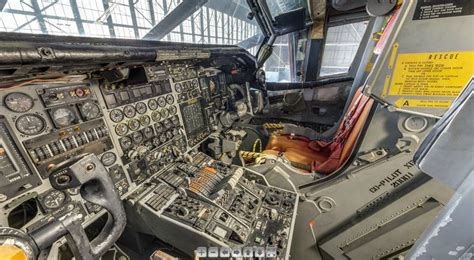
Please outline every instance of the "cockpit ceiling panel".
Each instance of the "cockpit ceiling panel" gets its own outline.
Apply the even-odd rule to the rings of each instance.
[[[437,0],[428,2],[420,0],[405,1],[399,9],[395,11],[386,28],[385,36],[379,42],[380,52],[375,51],[379,56],[377,61],[368,79],[364,92],[392,106],[397,110],[413,113],[419,113],[429,116],[439,117],[446,111],[474,74],[474,37],[466,37],[466,31],[474,22],[474,4],[470,1],[443,1]],[[463,23],[466,27],[458,26]]]

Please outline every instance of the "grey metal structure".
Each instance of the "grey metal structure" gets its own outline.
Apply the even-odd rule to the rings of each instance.
[[[472,116],[474,112],[474,81],[471,81],[452,106],[440,120],[419,148],[415,161],[423,171],[456,190],[453,196],[431,226],[429,226],[407,257],[411,259],[471,259],[474,253],[474,227],[472,222],[474,199],[474,140],[472,136],[472,130],[474,126],[474,121]]]
[[[225,1],[163,0],[158,1],[146,0],[110,0],[94,1],[59,0],[51,1],[33,0],[30,4],[23,1],[2,1],[3,13],[0,19],[0,31],[78,36],[83,35],[95,37],[159,40],[182,42],[226,44],[236,44],[258,33],[258,27],[255,21],[249,20],[245,17],[249,11],[243,0],[229,2]]]

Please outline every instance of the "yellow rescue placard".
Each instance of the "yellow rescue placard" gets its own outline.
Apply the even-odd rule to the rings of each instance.
[[[397,56],[391,83],[388,91],[388,95],[393,96],[416,97],[424,96],[427,97],[456,97],[474,74],[474,51],[468,51],[466,52],[449,52],[427,53],[401,53]],[[444,108],[445,103],[438,103],[434,102],[432,107]],[[411,106],[409,101],[407,106]],[[438,107],[436,104],[442,105]]]

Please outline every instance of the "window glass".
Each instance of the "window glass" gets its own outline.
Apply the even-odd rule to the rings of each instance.
[[[361,22],[329,27],[327,31],[321,67],[319,75],[321,77],[330,76],[347,73],[351,66],[362,39],[368,23],[368,21]]]
[[[284,35],[276,38],[276,39],[273,45],[273,51],[270,57],[265,61],[264,68],[267,82],[291,82],[290,60],[289,35]]]
[[[270,57],[266,61],[263,67],[266,75],[266,81],[271,82],[301,82],[304,75],[303,71],[305,56],[307,37],[307,31],[301,31],[288,34],[277,37],[273,45],[273,51]]]
[[[306,0],[294,0],[290,1],[286,0],[267,0],[266,2],[270,12],[273,18],[274,17],[280,15],[280,14],[288,12],[302,7],[306,8],[306,10],[308,10],[308,1]],[[309,16],[309,12],[307,11],[306,16],[307,14],[307,19]]]
[[[59,35],[90,37],[114,38],[143,39],[153,28],[161,26],[160,22],[184,1],[182,0],[76,0],[7,0],[3,10],[0,10],[0,31],[10,32]],[[251,20],[247,19],[247,15],[250,11],[245,0],[234,0],[230,1],[216,0],[207,0],[203,6],[196,6],[193,13],[188,17],[182,17],[182,22],[160,39],[150,38],[146,40],[154,40],[208,44],[238,45],[255,53],[263,38],[259,27],[255,19]]]

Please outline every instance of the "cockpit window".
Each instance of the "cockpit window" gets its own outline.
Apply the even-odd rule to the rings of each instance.
[[[250,11],[245,0],[234,0],[224,1],[220,0],[196,1],[170,0],[9,0],[3,7],[0,17],[0,31],[10,32],[107,38],[116,38],[139,39],[208,44],[240,45],[255,54],[263,38],[256,21],[247,19],[247,15]]]
[[[322,62],[319,76],[323,77],[343,75],[348,73],[367,27],[368,21],[364,21],[353,23],[328,27],[322,60]]]

